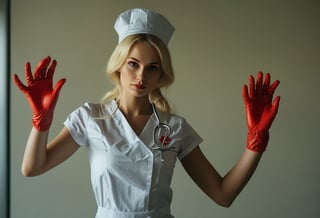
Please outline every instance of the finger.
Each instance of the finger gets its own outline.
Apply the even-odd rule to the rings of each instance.
[[[51,66],[50,64],[47,74],[47,78],[52,80],[54,72],[55,72],[55,69],[57,64],[56,60],[54,60],[51,62]]]
[[[48,66],[51,61],[51,60],[50,56],[47,56],[47,57],[41,60],[36,67],[34,71],[34,79],[41,79],[46,77],[46,71]]]
[[[255,80],[253,76],[251,75],[250,74],[249,80],[249,84],[250,94],[249,92],[250,98],[251,98],[255,96],[255,91],[256,93],[255,88]]]
[[[275,80],[269,88],[268,93],[268,94],[272,96],[274,94],[275,90],[278,86],[280,83],[279,79],[278,81],[277,79],[276,82]]]
[[[32,84],[32,83],[34,80],[31,69],[31,66],[29,62],[28,61],[25,65],[25,77],[28,85]]]
[[[248,88],[247,85],[243,85],[242,90],[242,94],[245,106],[246,105],[248,105],[250,101],[248,92]]]
[[[21,91],[24,93],[28,92],[27,91],[27,88],[21,81],[18,76],[19,75],[14,74],[13,76],[13,80],[15,84],[19,89]]]
[[[263,86],[263,94],[268,94],[268,92],[270,84],[270,75],[268,72],[265,77],[264,83]]]
[[[257,76],[256,89],[256,93],[258,94],[262,94],[263,90],[262,86],[263,80],[263,73],[260,71],[259,71]]]

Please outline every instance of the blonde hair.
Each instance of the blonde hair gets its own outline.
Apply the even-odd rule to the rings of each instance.
[[[112,82],[116,85],[114,89],[106,93],[101,100],[102,103],[106,103],[114,99],[119,100],[122,90],[120,82],[120,73],[119,71],[128,56],[131,49],[136,43],[142,42],[146,43],[155,48],[159,55],[161,62],[161,66],[162,72],[159,83],[159,87],[149,94],[149,99],[152,104],[153,102],[160,111],[171,113],[171,108],[168,102],[162,93],[162,89],[167,89],[174,81],[174,75],[169,51],[167,47],[161,40],[154,36],[146,34],[135,34],[127,37],[117,45],[109,60],[106,71],[107,76],[109,77]]]

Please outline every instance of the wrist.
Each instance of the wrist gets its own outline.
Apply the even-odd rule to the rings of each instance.
[[[32,124],[39,132],[41,132],[49,130],[50,127],[52,122],[53,117],[53,113],[46,113],[44,114],[40,114],[36,115],[36,114],[33,115]]]
[[[267,131],[259,131],[255,129],[251,129],[248,131],[247,140],[247,146],[246,144],[247,149],[248,149],[255,152],[264,152],[266,149],[268,143],[269,137],[269,132]]]

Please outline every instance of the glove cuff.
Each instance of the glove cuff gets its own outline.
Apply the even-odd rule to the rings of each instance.
[[[246,147],[250,150],[256,152],[264,152],[266,149],[269,139],[269,132],[267,131],[259,131],[252,129],[253,130],[249,130],[247,137],[247,143]]]
[[[32,124],[38,131],[43,132],[41,131],[46,131],[50,128],[52,121],[53,117],[53,113],[51,112],[52,113],[40,114],[36,115],[36,114],[33,115]]]

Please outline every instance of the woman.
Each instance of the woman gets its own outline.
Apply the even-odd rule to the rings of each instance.
[[[270,75],[266,73],[264,81],[262,72],[258,72],[256,84],[253,76],[249,78],[249,94],[246,84],[243,88],[243,96],[246,109],[248,132],[246,149],[236,164],[223,178],[206,159],[199,146],[202,139],[183,118],[171,113],[170,106],[161,91],[173,83],[174,77],[169,53],[167,45],[174,30],[172,26],[162,15],[146,9],[132,9],[120,14],[114,26],[119,36],[119,43],[110,58],[107,69],[107,73],[115,84],[115,89],[107,93],[100,104],[84,104],[69,115],[62,130],[52,141],[48,142],[48,134],[59,93],[66,80],[61,78],[53,89],[52,84],[53,75],[57,63],[49,57],[44,58],[38,65],[32,74],[30,64],[25,65],[26,87],[15,74],[14,77],[15,84],[26,96],[33,111],[33,126],[26,147],[22,165],[22,173],[26,176],[34,176],[42,174],[66,160],[81,147],[87,147],[90,152],[91,180],[98,207],[96,217],[173,217],[170,211],[172,196],[170,185],[176,158],[180,160],[184,168],[197,185],[216,203],[225,207],[229,207],[253,174],[268,143],[268,131],[277,113],[280,97],[273,98],[273,94],[280,81],[270,82]]]

